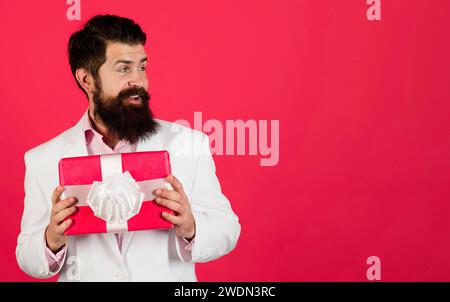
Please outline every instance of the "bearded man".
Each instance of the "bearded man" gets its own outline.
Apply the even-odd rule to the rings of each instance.
[[[17,261],[23,271],[36,278],[47,278],[59,274],[58,281],[196,281],[195,263],[214,260],[233,250],[240,235],[240,224],[227,199],[222,193],[209,147],[208,137],[204,134],[182,126],[154,118],[149,106],[150,97],[146,72],[148,57],[144,49],[146,37],[140,26],[130,19],[111,15],[97,15],[87,22],[83,29],[72,34],[68,47],[70,67],[76,81],[87,97],[89,106],[77,124],[56,137],[26,152],[24,157],[26,166],[25,181],[25,205],[16,252]],[[175,190],[158,189],[153,192],[157,197],[155,202],[173,211],[163,213],[163,218],[175,225],[172,229],[70,236],[63,235],[72,223],[70,216],[77,211],[75,197],[60,198],[65,188],[58,185],[58,162],[61,158],[68,157],[157,150],[166,150],[170,153],[172,174],[166,178]]]

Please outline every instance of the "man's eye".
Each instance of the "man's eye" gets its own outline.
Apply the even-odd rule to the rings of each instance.
[[[142,66],[140,67],[139,68],[140,71],[145,71],[147,67],[148,66]]]
[[[129,68],[128,67],[124,67],[117,70],[120,72],[128,72],[129,70]]]

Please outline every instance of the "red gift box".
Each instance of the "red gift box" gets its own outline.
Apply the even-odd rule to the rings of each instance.
[[[70,216],[73,224],[66,230],[65,235],[74,235],[98,233],[113,233],[142,230],[170,228],[174,225],[160,217],[163,211],[173,214],[173,212],[165,207],[158,205],[154,202],[153,190],[157,188],[172,189],[171,185],[163,179],[171,173],[169,155],[167,151],[149,151],[143,152],[123,153],[64,158],[59,161],[59,177],[60,185],[66,187],[60,199],[73,196],[77,198],[77,212]]]

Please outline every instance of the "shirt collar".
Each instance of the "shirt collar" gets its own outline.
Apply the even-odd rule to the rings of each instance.
[[[91,144],[92,140],[96,137],[98,141],[104,143],[103,139],[103,135],[98,132],[93,128],[91,119],[89,115],[89,108],[88,108],[83,116],[82,121],[82,133],[84,133],[86,146],[87,145]],[[121,148],[129,144],[126,140],[122,140],[117,143],[116,149],[117,148]]]
[[[87,145],[90,144],[95,134],[93,133],[96,133],[102,137],[97,131],[96,132],[92,126],[89,115],[89,108],[84,114],[82,120],[82,133],[84,133],[86,146]]]

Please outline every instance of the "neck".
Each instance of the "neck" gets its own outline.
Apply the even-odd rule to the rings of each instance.
[[[103,136],[103,140],[112,150],[115,147],[119,140],[115,137],[101,121],[97,121],[94,117],[93,111],[94,113],[94,111],[92,107],[90,107],[89,110],[88,114],[93,128],[99,133]]]

